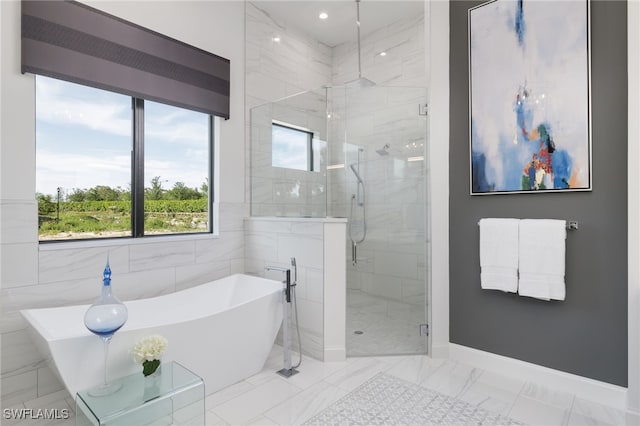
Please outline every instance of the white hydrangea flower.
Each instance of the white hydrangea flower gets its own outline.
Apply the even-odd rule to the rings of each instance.
[[[151,361],[155,359],[159,359],[169,343],[162,335],[151,335],[140,340],[132,349],[132,355],[135,362],[142,365],[145,361]]]

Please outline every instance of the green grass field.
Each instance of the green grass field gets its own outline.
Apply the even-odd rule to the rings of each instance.
[[[39,212],[39,240],[51,240],[85,238],[101,238],[131,235],[131,228],[130,201],[86,201],[84,202],[61,202],[59,211]],[[159,234],[201,232],[207,232],[209,218],[206,199],[199,200],[145,200],[145,234]]]

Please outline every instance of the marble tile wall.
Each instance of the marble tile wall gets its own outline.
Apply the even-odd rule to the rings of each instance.
[[[414,17],[397,21],[361,38],[361,63],[362,75],[378,85],[414,87],[424,87],[427,81],[426,77],[424,21],[424,14],[419,14]],[[337,85],[354,80],[358,78],[358,60],[357,45],[355,41],[350,43],[343,43],[333,48],[332,73],[332,83]],[[383,51],[387,53],[384,57],[379,55]],[[366,27],[366,21],[360,24]]]
[[[350,216],[355,240],[362,236],[362,208],[354,204],[352,215],[351,198],[356,192],[356,179],[348,166],[357,162],[360,147],[360,174],[365,182],[367,238],[358,247],[358,265],[351,263],[351,242],[347,241],[347,287],[379,296],[423,306],[425,302],[425,251],[426,245],[425,190],[425,161],[407,161],[413,157],[424,156],[426,137],[426,117],[418,115],[418,105],[426,101],[426,89],[411,89],[426,87],[426,71],[424,41],[424,15],[393,23],[363,38],[361,44],[362,75],[376,83],[376,87],[364,90],[334,89],[328,98],[332,115],[329,141],[341,139],[346,146],[329,144],[329,164],[343,162],[346,168],[333,170],[328,173],[329,215]],[[335,46],[333,50],[332,80],[335,85],[357,79],[357,47],[354,42]],[[381,156],[375,152],[389,143],[388,155]],[[384,58],[378,54],[383,51],[387,52]]]
[[[0,322],[1,350],[2,406],[8,406],[64,389],[30,340],[26,323],[18,312],[23,309],[90,303],[98,296],[105,260],[108,254],[113,274],[114,293],[122,300],[145,298],[173,292],[232,274],[244,272],[244,217],[248,216],[248,206],[243,203],[224,203],[220,205],[220,236],[173,241],[163,238],[155,241],[112,243],[80,247],[76,242],[66,246],[53,244],[38,246],[37,225],[29,218],[37,218],[37,204],[33,202],[2,200],[0,204],[2,235],[1,246],[3,262],[1,274],[0,307],[3,314]],[[6,260],[15,257],[15,262]]]
[[[357,78],[357,46],[355,41],[330,48],[276,21],[256,3],[247,3],[246,41],[247,47],[247,117],[251,142],[247,144],[250,172],[247,189],[252,200],[252,216],[349,216],[351,194],[355,192],[355,178],[348,165],[356,161],[358,146],[363,148],[361,168],[367,192],[367,239],[358,249],[363,261],[347,270],[349,287],[411,303],[424,304],[425,300],[425,161],[407,162],[407,158],[423,155],[426,133],[426,118],[417,115],[418,104],[425,102],[426,90],[376,88],[362,91],[337,88],[328,90],[326,110],[322,109],[322,93],[295,96],[274,104],[268,103],[295,93],[318,88],[328,83],[339,85]],[[362,74],[381,86],[425,87],[426,82],[424,39],[424,15],[391,23],[361,39]],[[271,168],[271,119],[278,115],[320,127],[327,111],[331,116],[328,123],[326,165],[345,164],[344,168],[326,170],[326,178],[307,180],[309,173]],[[374,151],[387,143],[392,146],[391,155],[380,158]],[[352,227],[361,229],[363,222],[354,215]],[[278,44],[271,39],[276,34],[282,38]],[[295,116],[303,110],[305,118]],[[388,54],[383,57],[378,55],[382,50]],[[350,245],[346,251],[350,258]],[[392,258],[398,262],[385,262]]]
[[[320,89],[331,82],[332,64],[331,48],[276,20],[260,7],[260,2],[246,2],[246,106],[246,170],[251,171],[251,179],[246,180],[247,199],[252,201],[252,216],[304,216],[326,217],[326,196],[325,179],[323,173],[271,168],[271,119],[276,119],[313,130],[320,140],[326,140],[324,119],[325,111],[324,101],[315,95],[292,98],[287,102],[279,103],[280,110],[265,109],[253,110],[255,126],[251,126],[252,108],[314,89]],[[279,43],[272,39],[277,35],[280,39]],[[302,106],[295,103],[302,100]]]
[[[296,291],[302,347],[302,352],[322,361],[324,354],[324,320],[323,316],[324,282],[323,267],[324,251],[324,224],[320,221],[274,219],[262,219],[253,217],[245,221],[246,258],[245,262],[246,272],[278,280],[283,280],[283,273],[276,271],[267,272],[264,267],[271,265],[290,267],[291,256],[296,258],[298,277]],[[294,348],[299,344],[294,331],[292,336]],[[292,314],[292,320],[295,325],[295,319]]]
[[[426,90],[403,87],[374,87],[358,91],[346,91],[345,100],[338,100],[346,109],[345,113],[349,118],[349,122],[343,125],[348,142],[344,161],[346,173],[330,174],[329,185],[333,212],[350,217],[353,240],[359,241],[363,236],[366,221],[366,239],[357,245],[358,263],[353,266],[349,239],[347,243],[348,287],[376,295],[423,306],[425,302],[425,250],[426,246],[425,189],[426,175],[424,159],[413,161],[418,157],[424,158],[425,146],[426,118],[417,114],[418,104],[424,100]],[[359,173],[364,182],[365,194],[365,206],[361,208],[353,197],[358,192],[356,176],[350,171],[350,164],[359,169]],[[380,155],[376,151],[381,149],[388,144],[387,155]]]
[[[317,91],[311,91],[274,103],[270,103],[254,108],[251,112],[251,194],[252,216],[261,216],[326,217],[326,181],[325,174],[327,158],[327,137],[325,116],[326,112],[326,104],[325,89]],[[313,131],[313,162],[314,171],[308,171],[289,169],[272,166],[272,119]]]

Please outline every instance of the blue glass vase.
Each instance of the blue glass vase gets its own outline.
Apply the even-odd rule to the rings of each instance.
[[[103,283],[100,297],[90,306],[85,314],[84,319],[85,326],[93,333],[100,337],[103,341],[104,353],[104,380],[102,384],[89,391],[90,396],[102,396],[111,394],[119,390],[122,384],[109,384],[107,381],[107,367],[108,349],[110,341],[114,333],[124,325],[128,317],[127,307],[113,295],[111,284],[111,272],[108,259],[103,275]]]

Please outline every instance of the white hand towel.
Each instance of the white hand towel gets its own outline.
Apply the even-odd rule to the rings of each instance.
[[[544,300],[564,300],[566,294],[564,277],[565,273],[565,254],[566,224],[564,220],[541,219],[537,220],[531,219],[522,219],[520,223],[519,233],[520,237],[519,248],[519,294]]]
[[[480,255],[481,277],[481,288],[486,289],[501,290],[507,292],[516,292],[518,288],[518,245],[519,219],[484,218],[479,221],[480,231]]]

